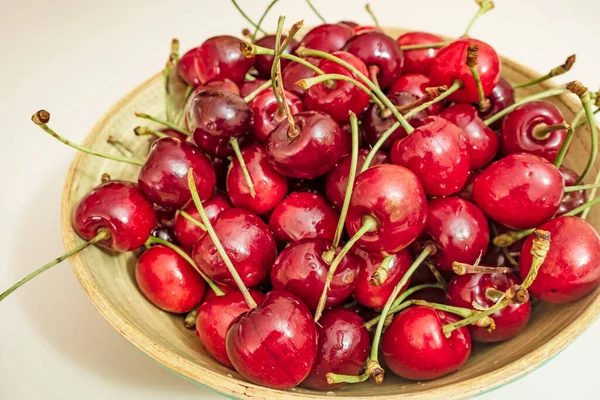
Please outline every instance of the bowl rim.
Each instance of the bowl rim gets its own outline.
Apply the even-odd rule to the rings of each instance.
[[[113,328],[140,350],[173,372],[195,383],[231,398],[248,399],[264,398],[273,399],[285,399],[296,398],[301,399],[332,398],[325,392],[319,394],[277,390],[264,387],[219,373],[186,360],[153,341],[150,337],[140,332],[117,310],[110,306],[106,298],[88,273],[79,254],[75,254],[69,258],[75,276],[94,306]],[[573,322],[563,328],[558,334],[536,349],[509,364],[480,376],[463,381],[412,393],[402,394],[388,394],[377,396],[378,399],[389,400],[402,398],[419,399],[459,399],[471,397],[492,390],[521,378],[549,361],[571,343],[588,327],[595,321],[600,313],[600,294],[598,294]],[[65,181],[61,203],[61,220],[64,246],[68,251],[82,242],[72,228],[69,207],[71,201],[71,189],[75,181],[75,175],[84,160],[84,153],[77,152],[71,164]],[[103,131],[111,117],[141,92],[163,78],[161,71],[139,85],[124,96],[111,107],[94,126],[85,139],[83,145],[90,145]],[[541,75],[534,71],[507,58],[501,56],[502,64],[520,72],[524,75],[533,78]],[[560,96],[561,102],[573,112],[577,112],[579,104],[572,96]],[[347,400],[364,400],[367,396],[354,396],[350,393],[338,392],[335,398]],[[544,82],[540,86],[546,90],[557,86],[549,82]],[[201,375],[189,372],[198,369],[202,371]],[[201,381],[197,380],[197,376],[204,376]]]

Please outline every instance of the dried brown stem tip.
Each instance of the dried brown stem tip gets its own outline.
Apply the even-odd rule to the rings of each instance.
[[[484,328],[490,333],[494,331],[496,327],[495,321],[491,317],[487,316],[480,319],[473,324],[477,326]]]
[[[45,110],[41,110],[37,112],[32,116],[32,121],[37,125],[43,125],[48,123],[50,119],[50,113]]]
[[[327,383],[331,385],[337,383],[335,379],[334,374],[330,372],[326,374],[326,379]]]
[[[371,380],[376,384],[382,384],[384,379],[385,371],[376,360],[368,360],[365,367],[365,374],[368,375]]]
[[[105,183],[111,180],[111,176],[107,173],[103,173],[101,177],[101,182],[104,183]]]
[[[243,28],[242,31],[242,36],[247,37],[251,36],[252,34],[252,32],[247,28]]]
[[[579,81],[573,81],[569,83],[568,83],[566,88],[574,94],[581,98],[582,97],[588,92],[588,89]]]
[[[370,284],[373,286],[382,286],[386,281],[388,277],[388,270],[385,266],[380,266],[373,274],[370,279]]]
[[[192,310],[185,316],[184,320],[184,324],[185,328],[190,329],[194,329],[196,325],[197,310]]]
[[[479,273],[487,274],[498,273],[513,273],[516,271],[512,268],[504,267],[495,267],[479,265],[473,265],[454,261],[452,265],[454,272],[458,275],[472,274]]]
[[[429,87],[425,88],[425,92],[427,96],[429,101],[433,100],[440,96],[440,95],[448,90],[448,87],[444,85],[440,86],[434,87]]]
[[[478,45],[473,44],[469,44],[467,51],[466,64],[469,68],[472,68],[477,66],[478,60]]]
[[[532,246],[531,253],[534,257],[545,258],[549,250],[550,246],[550,232],[543,230],[538,229],[533,232],[534,237]]]
[[[240,45],[240,50],[243,55],[247,58],[250,58],[254,56],[254,48],[251,43],[245,42],[241,42]]]
[[[530,297],[527,289],[519,285],[515,285],[508,289],[506,292],[505,298],[509,300],[515,304],[523,304],[529,301]]]
[[[564,64],[557,67],[553,69],[549,72],[549,77],[553,77],[564,74],[570,70],[574,64],[576,60],[576,55],[573,54],[567,58]]]

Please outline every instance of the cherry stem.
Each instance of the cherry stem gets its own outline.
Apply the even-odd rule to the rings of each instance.
[[[479,110],[484,112],[490,109],[491,103],[485,96],[480,76],[479,71],[477,67],[478,63],[478,45],[469,44],[467,49],[466,64],[468,66],[475,83],[477,89],[478,97],[478,101],[477,105]]]
[[[267,33],[261,27],[260,29],[260,25],[255,23],[243,10],[238,4],[236,0],[231,0],[233,4],[238,11],[246,21],[254,27],[260,32],[266,35]]]
[[[338,266],[346,255],[358,240],[367,233],[375,231],[378,227],[378,222],[372,217],[366,215],[363,219],[361,228],[350,238],[334,259],[329,268],[325,283],[317,308],[315,312],[314,321],[317,322],[320,318],[325,308],[327,296],[332,279]]]
[[[380,24],[376,16],[373,11],[372,12],[371,6],[368,2],[365,6],[365,8],[366,12],[370,15],[374,22],[376,27],[380,27]]]
[[[324,74],[326,75],[321,75],[310,78],[302,79],[296,82],[296,85],[302,88],[307,89],[317,84],[324,82],[326,86],[328,81],[337,81],[337,80],[349,82],[355,85],[369,96],[373,102],[377,104],[381,109],[386,109],[386,107],[374,94],[369,88],[364,85],[360,82],[353,78],[342,74]]]
[[[383,285],[387,281],[389,269],[394,256],[390,255],[385,257],[382,261],[380,265],[377,269],[372,275],[370,279],[370,285],[378,287]]]
[[[542,123],[537,125],[533,128],[532,133],[533,137],[538,140],[545,140],[549,138],[552,132],[559,130],[567,130],[570,128],[570,124],[566,123],[557,124],[551,125],[547,125]]]
[[[569,71],[572,67],[576,60],[576,55],[573,54],[566,59],[565,63],[552,69],[552,70],[543,76],[524,83],[513,85],[515,89],[527,87],[544,82],[545,81],[554,77],[564,74]]]
[[[505,248],[510,246],[516,242],[528,236],[534,232],[535,228],[531,228],[533,229],[529,229],[518,231],[509,231],[494,237],[493,242],[494,246],[501,248]]]
[[[593,103],[592,102],[590,92],[586,90],[586,92],[580,97],[583,105],[588,122],[591,138],[591,143],[590,156],[587,164],[576,183],[577,184],[583,181],[583,180],[591,170],[595,163],[597,157],[598,151],[598,133],[595,119],[594,114],[592,108]]]
[[[570,92],[569,90],[562,88],[555,88],[542,92],[529,96],[523,98],[516,102],[512,105],[495,114],[484,121],[485,125],[489,126],[498,120],[502,118],[523,104],[532,101],[539,100],[550,97],[565,94]]]
[[[483,15],[494,8],[494,2],[487,0],[476,0],[479,6],[478,10],[469,23],[463,35],[464,37],[468,37],[470,31],[473,26],[478,19]]]
[[[184,327],[188,329],[194,329],[196,325],[197,312],[197,308],[195,308],[192,310],[185,316],[184,321]]]
[[[190,97],[194,90],[194,87],[190,86],[188,86],[184,94],[184,99],[183,104],[179,112],[178,113],[175,118],[175,126],[179,126],[183,117],[185,109],[185,105]]]
[[[132,157],[134,154],[132,150],[126,145],[121,141],[117,139],[110,135],[109,134],[106,141],[113,146],[125,156],[128,157]]]
[[[236,137],[232,137],[229,142],[232,147],[237,160],[240,165],[244,178],[250,194],[252,198],[256,198],[256,193],[253,181],[244,159],[243,158],[240,148],[239,143]]]
[[[447,284],[444,278],[441,274],[438,269],[433,263],[426,261],[424,262],[426,265],[428,267],[436,279],[436,280],[443,288],[447,288]]]
[[[245,57],[249,58],[256,55],[264,55],[275,56],[275,50],[259,46],[246,42],[241,42],[240,47],[242,52]],[[326,74],[320,69],[316,66],[300,57],[290,54],[286,53],[282,53],[281,56],[283,58],[300,64],[310,69],[314,72],[320,75]]]
[[[450,88],[443,86],[428,88],[425,89],[426,93],[432,99],[429,101],[424,103],[408,112],[405,116],[408,120],[417,114],[433,105],[438,103],[444,100],[457,91],[463,87],[463,83],[459,80],[455,80]]]
[[[359,383],[364,382],[369,379],[369,376],[365,373],[356,376],[352,375],[348,375],[332,373],[331,372],[326,374],[326,379],[328,384],[332,385],[342,383]]]
[[[501,273],[506,274],[515,272],[514,268],[501,267],[497,267],[478,265],[473,265],[456,261],[452,263],[453,270],[457,275],[474,274],[488,274]]]
[[[170,136],[168,135],[163,133],[149,128],[147,127],[139,126],[135,128],[134,129],[134,134],[137,136],[144,136],[151,135],[155,136],[159,138],[166,138]]]
[[[100,157],[116,161],[140,166],[144,166],[144,161],[126,157],[115,156],[98,152],[91,149],[72,142],[61,136],[53,130],[47,125],[50,119],[50,113],[45,110],[41,110],[32,115],[32,121],[43,130],[61,142],[71,147],[83,152]]]
[[[380,87],[378,80],[378,76],[380,69],[377,65],[370,65],[368,68],[369,76],[372,82],[378,87]]]
[[[591,198],[592,197],[590,194],[590,200],[581,206],[578,207],[562,215],[565,216],[575,216],[583,212],[582,217],[583,219],[587,218],[588,213],[585,213],[585,211],[589,210],[591,207],[599,203],[600,203],[600,197],[596,198],[597,197]]]
[[[504,292],[503,292],[492,287],[488,287],[485,292],[485,295],[488,300],[496,302],[500,300],[504,295]]]
[[[423,44],[419,44],[400,46],[403,51],[417,50],[435,48],[441,48],[445,46],[451,42],[449,41],[444,41],[443,42],[429,43]]]
[[[387,96],[366,76],[356,68],[347,62],[331,54],[319,50],[303,48],[298,48],[296,52],[300,57],[308,57],[312,56],[327,59],[345,68],[361,80],[364,84],[368,86],[371,90],[387,108],[389,108],[409,135],[414,129],[396,108]]]
[[[311,9],[315,14],[321,21],[324,25],[326,22],[325,18],[321,15],[315,7],[310,0],[306,0],[307,3]]]
[[[182,249],[178,246],[170,242],[160,238],[152,236],[150,236],[145,243],[145,246],[148,248],[155,244],[160,244],[165,246],[169,248],[174,251],[188,262],[198,273],[206,282],[217,296],[221,296],[225,294],[207,275],[202,272],[192,258]]]
[[[274,58],[272,65],[271,72],[271,80],[273,92],[278,105],[278,112],[283,112],[283,102],[285,102],[285,98],[282,99],[282,96],[279,91],[277,87],[281,85],[281,76],[277,73],[281,71],[280,59],[282,51],[281,46],[281,37],[285,21],[285,16],[280,16],[278,20],[275,43],[274,48],[275,53]]]
[[[144,113],[140,113],[136,112],[135,115],[136,117],[149,120],[170,128],[187,136],[191,136],[192,134],[188,131],[185,129],[180,127],[173,123],[159,119],[150,115]]]
[[[596,183],[588,184],[571,186],[565,187],[564,191],[565,193],[569,193],[575,191],[593,189],[598,188],[600,187],[600,183],[594,182]]]
[[[189,189],[194,203],[197,209],[208,234],[236,284],[243,296],[250,309],[254,309],[257,305],[245,285],[222,245],[207,216],[197,191],[193,173],[193,169],[189,168],[187,176]]]
[[[84,249],[100,241],[105,240],[110,238],[110,234],[108,230],[104,229],[100,229],[94,238],[78,246],[59,257],[49,263],[34,271],[2,293],[0,296],[0,302],[3,300],[20,287],[39,275]]]
[[[259,31],[262,31],[265,35],[266,33],[260,28],[264,20],[271,9],[279,0],[273,0],[267,7],[261,16],[256,27],[256,29],[253,34],[251,38],[251,42],[255,42]]]
[[[249,103],[259,94],[270,87],[272,84],[272,80],[268,80],[251,93],[245,97],[244,96],[244,101],[248,103]]]
[[[518,268],[518,263],[510,253],[507,247],[502,247],[501,250],[506,258],[513,267]],[[494,237],[498,235],[498,232],[495,223],[491,222],[490,225],[491,232]]]
[[[179,42],[177,39],[173,39],[171,43],[171,48],[168,60],[167,61],[163,70],[164,85],[165,93],[165,114],[168,122],[172,120],[171,119],[174,107],[172,96],[170,88],[170,79],[174,68],[179,59]]]
[[[206,231],[206,227],[202,223],[185,211],[183,210],[178,210],[177,212],[184,218],[190,222],[197,227],[204,231]]]
[[[585,111],[583,107],[575,116],[567,132],[564,140],[555,159],[553,164],[558,168],[561,166],[572,141],[575,131],[579,125],[580,120],[583,124],[586,120],[582,120]]]

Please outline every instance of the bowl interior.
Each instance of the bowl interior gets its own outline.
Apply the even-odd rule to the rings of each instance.
[[[234,371],[219,364],[203,350],[193,331],[183,328],[182,318],[159,310],[146,300],[137,288],[134,277],[136,254],[121,254],[116,256],[93,246],[71,258],[74,272],[93,303],[113,327],[140,349],[170,369],[198,383],[232,397],[243,398],[329,398],[333,394],[297,388],[285,392],[268,389],[247,382]],[[421,399],[452,398],[464,398],[513,380],[527,373],[565,347],[594,320],[600,309],[600,289],[578,302],[562,305],[536,304],[528,326],[522,334],[509,342],[492,345],[475,345],[469,362],[458,372],[431,382],[412,382],[388,374],[384,384],[376,389],[369,383],[347,385],[335,391],[336,398],[348,399],[367,398],[393,398],[408,397]],[[94,128],[86,140],[85,145],[101,151],[117,154],[117,150],[106,143],[106,138],[111,135],[125,142],[138,156],[143,157],[148,149],[148,139],[134,136],[133,128],[145,122],[135,118],[134,111],[141,111],[155,115],[164,115],[162,74],[157,74],[129,94],[113,107]],[[63,235],[66,248],[70,249],[82,242],[71,227],[72,211],[81,197],[100,182],[102,173],[106,172],[116,179],[137,181],[138,168],[78,152],[70,169],[65,186],[62,208]],[[582,171],[588,159],[590,144],[588,128],[581,128],[575,136],[565,164],[576,171]],[[539,75],[507,59],[503,59],[503,76],[512,82],[527,81]],[[580,106],[576,98],[564,95],[549,100],[560,108],[568,122]],[[551,87],[549,83],[517,91],[517,95],[522,96]],[[590,212],[589,220],[596,228],[600,227],[600,210]],[[403,32],[399,29],[387,29],[394,38]],[[591,176],[595,175],[598,165],[596,165]]]

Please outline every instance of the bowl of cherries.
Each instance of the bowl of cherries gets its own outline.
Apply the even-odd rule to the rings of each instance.
[[[543,76],[498,55],[492,46],[469,35],[470,27],[493,7],[492,1],[480,0],[466,31],[459,39],[380,26],[374,16],[371,26],[345,21],[304,28],[302,20],[288,25],[283,15],[270,30],[255,22],[233,2],[252,27],[240,37],[217,35],[181,55],[175,39],[163,71],[145,82],[115,105],[95,127],[82,145],[71,142],[51,124],[48,110],[36,111],[31,120],[45,132],[77,151],[65,185],[62,207],[64,240],[67,253],[37,270],[1,294],[0,301],[33,278],[67,259],[91,301],[112,326],[142,351],[180,375],[231,397],[244,399],[339,398],[465,398],[519,378],[559,352],[595,320],[600,310],[600,215],[593,207],[600,202],[595,113],[599,110],[600,97],[576,79],[556,86],[548,81],[571,70],[575,55]]]

